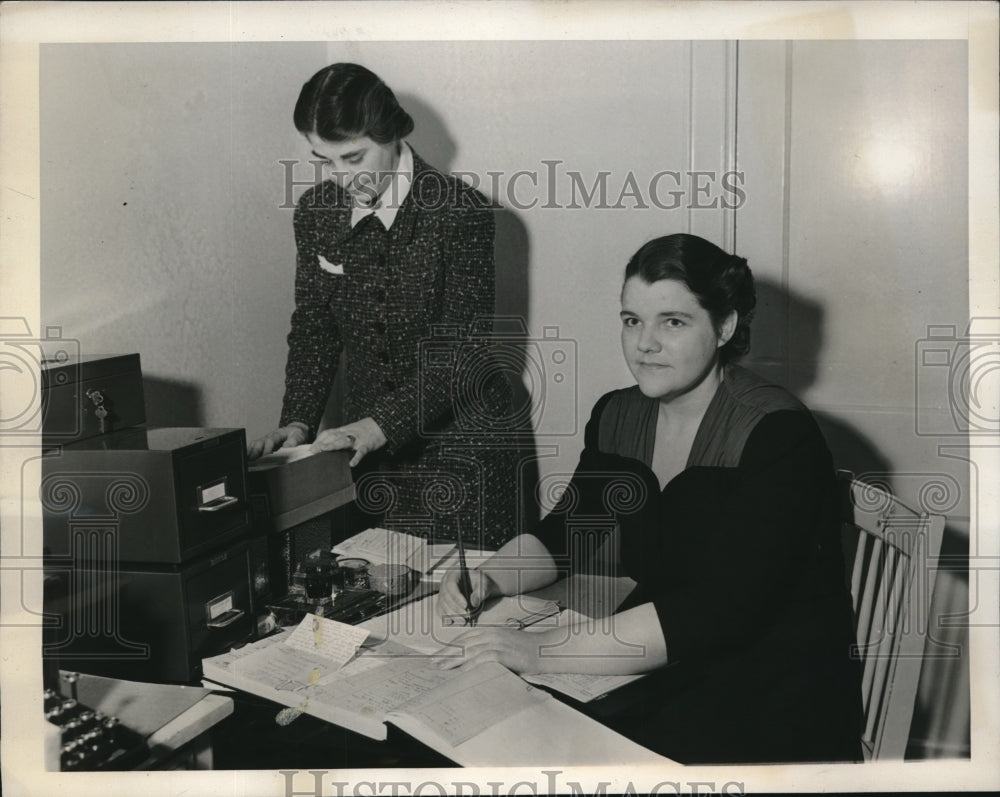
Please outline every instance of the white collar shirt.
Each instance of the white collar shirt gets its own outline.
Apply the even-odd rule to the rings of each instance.
[[[392,176],[389,183],[373,206],[364,206],[356,204],[352,207],[351,220],[351,228],[355,227],[366,216],[373,214],[381,221],[386,230],[390,229],[394,222],[400,208],[408,195],[413,180],[414,160],[412,150],[406,142],[400,142],[400,155],[396,170]]]

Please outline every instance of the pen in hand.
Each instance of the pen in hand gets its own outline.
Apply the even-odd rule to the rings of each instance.
[[[456,537],[458,538],[457,545],[460,569],[458,585],[460,592],[466,601],[467,617],[469,626],[475,626],[479,611],[482,606],[473,608],[471,601],[472,589],[471,579],[465,555],[464,546],[461,535],[460,529]]]

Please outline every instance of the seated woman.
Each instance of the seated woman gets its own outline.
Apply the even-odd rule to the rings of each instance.
[[[816,422],[805,407],[782,388],[768,383],[732,362],[747,350],[756,290],[746,262],[693,235],[678,234],[655,239],[639,249],[627,265],[621,298],[622,352],[638,385],[609,393],[598,400],[586,429],[584,452],[563,498],[532,534],[516,536],[472,574],[472,594],[467,604],[454,571],[446,574],[437,603],[440,614],[461,615],[490,597],[538,590],[579,565],[576,518],[607,516],[619,528],[621,565],[638,585],[614,617],[613,634],[596,632],[597,625],[535,632],[477,626],[461,636],[462,657],[442,655],[441,667],[468,667],[493,659],[520,673],[571,672],[606,674],[653,672],[639,684],[651,697],[611,724],[645,746],[683,763],[860,761],[860,672],[848,649],[855,638],[840,546],[833,461]],[[634,502],[614,497],[616,486],[631,485]]]

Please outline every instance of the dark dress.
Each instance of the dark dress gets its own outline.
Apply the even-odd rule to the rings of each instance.
[[[485,198],[460,182],[431,168],[415,154],[411,188],[388,231],[372,215],[351,228],[349,196],[330,180],[305,191],[297,206],[294,221],[298,257],[281,425],[302,421],[315,435],[326,405],[342,350],[346,355],[343,410],[344,423],[372,417],[388,439],[384,448],[367,456],[355,473],[359,507],[391,528],[441,540],[453,540],[461,527],[463,538],[477,547],[495,548],[519,532],[518,464],[524,456],[523,431],[515,428],[510,385],[491,354],[491,321],[494,308],[494,216]]]
[[[594,545],[600,518],[620,530],[620,563],[638,585],[620,610],[651,602],[660,618],[669,664],[635,683],[646,699],[637,701],[610,723],[647,747],[684,763],[860,761],[860,669],[848,652],[854,640],[852,613],[846,586],[837,517],[835,476],[828,448],[811,414],[788,393],[731,364],[699,427],[686,468],[661,490],[651,467],[658,406],[635,387],[607,394],[597,403],[586,431],[584,448],[569,493],[541,524],[537,534],[563,569],[577,569]]]

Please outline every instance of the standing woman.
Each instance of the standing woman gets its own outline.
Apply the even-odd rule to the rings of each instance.
[[[494,549],[517,532],[519,450],[514,446],[512,392],[501,369],[490,360],[488,332],[494,305],[494,217],[486,199],[463,183],[432,168],[403,140],[413,131],[413,121],[381,78],[360,65],[339,62],[320,70],[303,86],[294,111],[294,122],[329,175],[301,196],[294,215],[297,264],[284,398],[279,428],[248,446],[250,458],[314,440],[316,450],[351,449],[360,509],[394,529],[450,540],[461,530],[464,539],[481,547]],[[346,359],[343,425],[317,433],[342,351]]]

